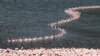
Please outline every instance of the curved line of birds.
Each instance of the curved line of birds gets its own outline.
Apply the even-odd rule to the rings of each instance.
[[[10,43],[22,42],[26,42],[37,41],[45,40],[49,39],[60,38],[63,36],[65,35],[63,34],[67,34],[66,33],[65,29],[63,29],[59,27],[57,27],[57,25],[61,25],[65,23],[68,23],[74,20],[76,20],[80,18],[81,14],[79,11],[80,10],[92,9],[96,9],[100,8],[100,6],[86,6],[82,7],[75,7],[69,8],[65,10],[64,9],[65,13],[69,14],[70,17],[65,19],[63,19],[59,21],[47,24],[49,25],[47,26],[49,26],[55,29],[55,30],[59,30],[60,32],[58,34],[54,35],[47,36],[41,37],[42,36],[38,37],[26,38],[20,39],[22,38],[18,39],[8,39],[7,42]]]

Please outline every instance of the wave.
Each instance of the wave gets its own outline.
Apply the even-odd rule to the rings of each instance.
[[[57,38],[61,38],[61,37],[65,35],[63,34],[67,34],[66,33],[65,29],[63,29],[59,27],[56,26],[58,25],[62,25],[62,24],[71,22],[80,18],[81,14],[82,13],[78,10],[82,10],[93,9],[100,9],[100,6],[86,6],[82,7],[75,7],[69,8],[65,10],[64,9],[65,13],[69,14],[70,17],[69,18],[63,19],[59,21],[52,23],[50,23],[47,25],[54,29],[59,31],[59,33],[55,35],[53,35],[47,36],[47,35],[43,37],[42,36],[38,37],[26,38],[22,37],[24,38],[14,39],[7,39],[7,42],[10,43],[22,42],[20,43],[25,42],[38,41],[46,40],[50,39],[48,40],[52,39],[50,40]]]

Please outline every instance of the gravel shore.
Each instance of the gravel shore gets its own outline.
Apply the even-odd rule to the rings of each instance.
[[[0,49],[0,56],[100,56],[100,49],[93,49],[79,48],[54,48],[48,49],[44,48],[36,49],[19,49],[17,48],[13,50],[11,49]]]

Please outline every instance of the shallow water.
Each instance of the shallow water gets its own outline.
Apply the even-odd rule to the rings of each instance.
[[[22,38],[32,38],[34,36],[41,36],[57,34],[59,31],[56,30],[48,26],[48,23],[53,23],[51,22],[59,21],[59,20],[68,18],[68,13],[67,15],[64,11],[64,9],[71,7],[83,6],[90,5],[96,5],[100,4],[99,1],[100,0],[86,1],[80,0],[82,1],[74,0],[67,1],[65,0],[58,1],[56,0],[46,0],[42,1],[38,0],[30,0],[26,1],[20,0],[2,0],[4,1],[0,1],[0,46],[1,48],[5,48],[10,47],[10,48],[21,47],[29,48],[36,47],[36,48],[41,47],[74,47],[78,47],[95,48],[99,48],[100,44],[99,42],[100,32],[100,14],[100,10],[91,10],[93,11],[87,10],[82,11],[81,10],[82,14],[80,18],[80,19],[74,21],[69,23],[65,23],[65,24],[58,26],[65,29],[67,33],[61,38],[50,40],[45,40],[36,42],[18,43],[6,43],[7,39]],[[95,46],[92,46],[93,45]]]

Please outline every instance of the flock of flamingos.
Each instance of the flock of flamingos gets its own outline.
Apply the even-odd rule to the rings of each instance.
[[[79,19],[81,15],[81,11],[80,13],[79,10],[83,10],[92,9],[100,9],[100,6],[86,6],[82,7],[75,7],[69,8],[65,10],[64,9],[65,13],[69,14],[70,17],[65,19],[63,19],[59,21],[51,23],[50,23],[47,25],[54,29],[60,31],[58,34],[54,35],[47,36],[41,37],[42,36],[38,37],[27,38],[21,39],[23,38],[18,39],[12,38],[14,39],[7,39],[7,42],[10,43],[22,42],[26,42],[37,41],[46,40],[51,39],[51,40],[55,38],[61,38],[61,37],[65,35],[63,34],[67,34],[66,33],[65,29],[63,29],[59,27],[56,26],[58,25],[62,25],[62,24],[71,22],[71,21]]]

